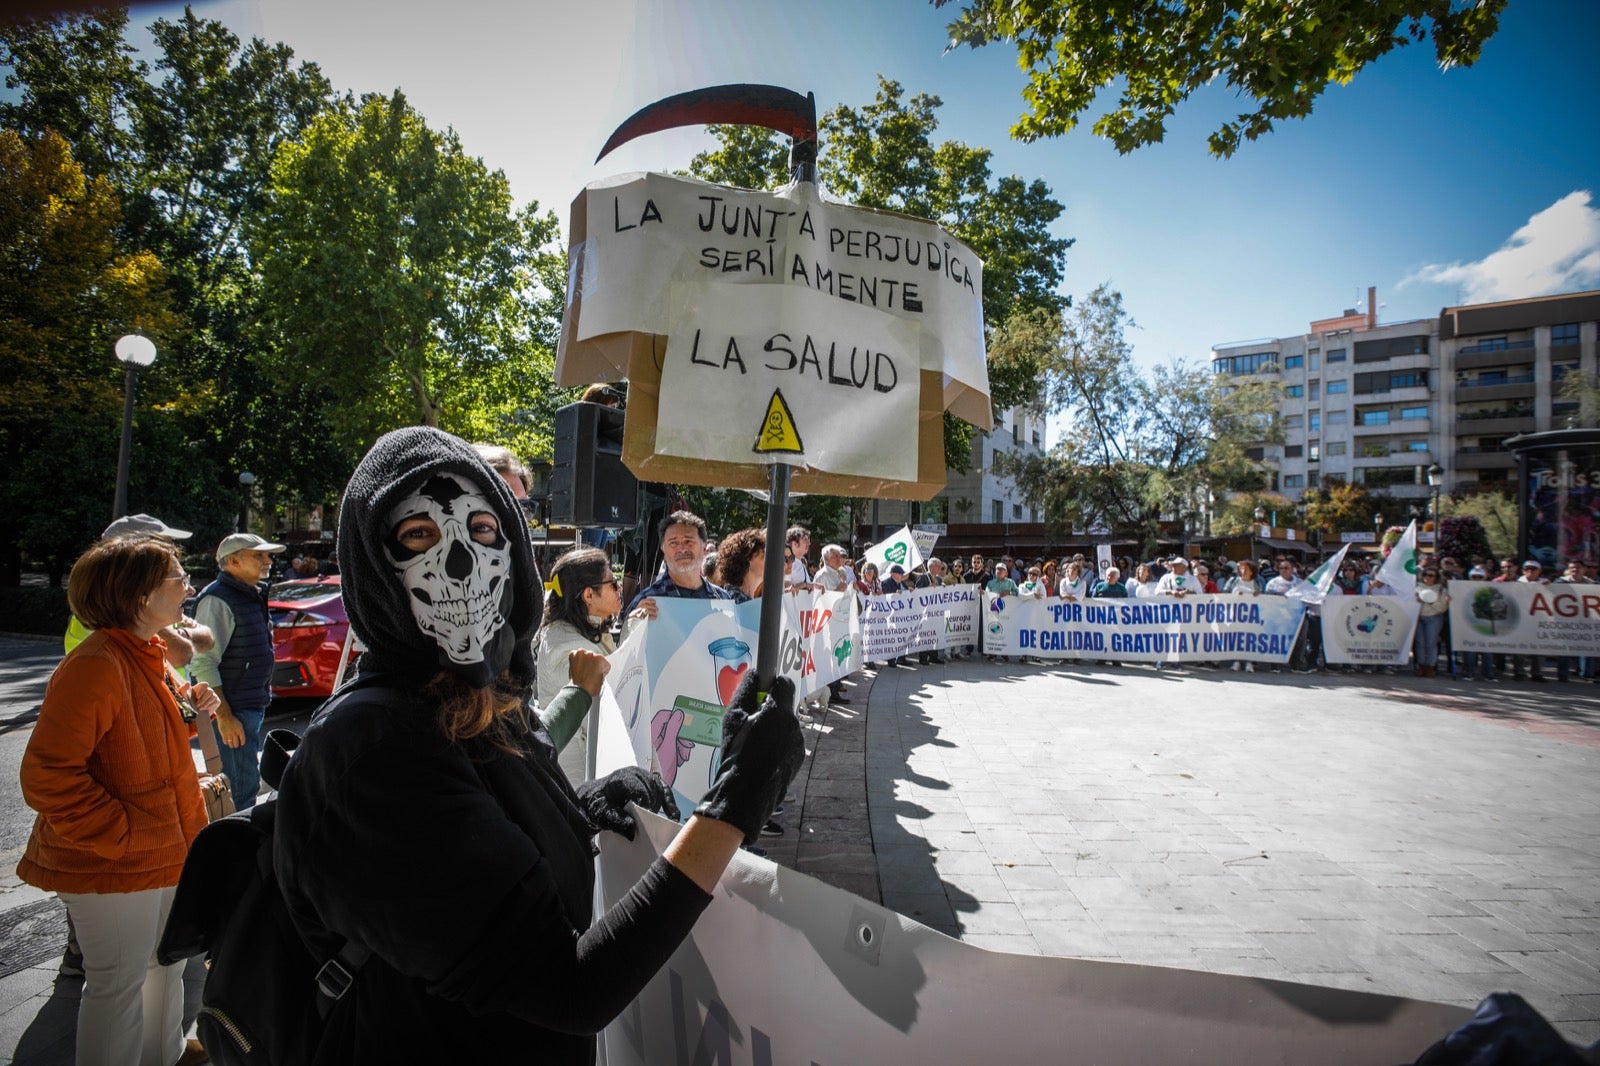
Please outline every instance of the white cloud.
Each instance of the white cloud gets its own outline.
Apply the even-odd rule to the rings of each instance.
[[[1591,191],[1578,189],[1533,216],[1498,249],[1479,260],[1465,263],[1429,264],[1401,281],[1401,285],[1416,283],[1441,283],[1457,287],[1465,304],[1527,298],[1590,289],[1600,285],[1600,209],[1593,205]]]

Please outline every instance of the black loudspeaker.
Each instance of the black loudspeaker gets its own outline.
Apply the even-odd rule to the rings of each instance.
[[[638,482],[622,463],[624,410],[594,403],[575,403],[557,409],[554,426],[554,455],[551,482],[551,524],[585,527],[631,527],[637,523]]]

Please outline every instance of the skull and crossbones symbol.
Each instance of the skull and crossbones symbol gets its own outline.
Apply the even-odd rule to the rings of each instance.
[[[511,553],[508,540],[501,531],[496,510],[482,490],[460,475],[438,472],[393,508],[387,519],[391,532],[384,547],[406,591],[413,616],[420,629],[435,641],[452,664],[473,665],[484,662],[495,635],[505,626],[510,604]]]

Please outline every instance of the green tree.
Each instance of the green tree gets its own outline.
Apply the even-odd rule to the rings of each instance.
[[[1494,554],[1487,534],[1479,520],[1472,516],[1441,518],[1438,542],[1439,557],[1453,557],[1467,570],[1480,561]]]
[[[1572,371],[1563,377],[1555,391],[1555,401],[1573,405],[1563,419],[1563,428],[1594,428],[1600,418],[1600,376],[1593,372]]]
[[[39,549],[48,528],[67,532],[78,539],[49,547],[49,554],[64,556],[83,545],[109,521],[119,422],[102,435],[89,431],[106,415],[120,412],[122,370],[111,355],[117,336],[139,330],[159,340],[176,325],[167,305],[164,269],[150,251],[124,252],[116,242],[121,206],[106,178],[86,179],[64,139],[51,132],[26,137],[13,130],[0,130],[0,497],[8,502],[0,512],[0,584],[19,583],[22,548]],[[85,464],[98,478],[98,491],[63,492],[62,431],[68,425],[83,431],[71,450],[75,460],[98,447],[102,462]]]
[[[109,7],[81,15],[0,21],[0,66],[6,67],[5,87],[15,93],[14,99],[0,102],[0,125],[33,134],[52,129],[70,144],[79,165],[89,177],[106,177],[120,193],[128,191],[139,168],[140,150],[133,119],[148,97],[147,68],[124,38],[128,17],[126,9]]]
[[[1301,0],[1295,3],[1225,2],[1173,3],[1160,0],[1043,0],[1022,4],[1007,0],[961,0],[961,10],[949,28],[951,48],[1012,41],[1029,83],[1022,93],[1028,109],[1012,128],[1012,136],[1028,141],[1070,133],[1104,90],[1116,85],[1116,103],[1096,120],[1092,129],[1124,153],[1164,139],[1167,118],[1197,90],[1216,81],[1250,106],[1209,136],[1210,151],[1221,158],[1273,129],[1277,121],[1307,117],[1329,84],[1348,84],[1365,66],[1396,48],[1431,37],[1440,69],[1472,65],[1497,27],[1506,0],[1477,0],[1463,5],[1442,0],[1373,0],[1356,6],[1345,0]],[[931,0],[939,8],[953,0]]]
[[[1147,549],[1155,549],[1164,517],[1179,520],[1190,532],[1201,532],[1209,500],[1231,492],[1259,490],[1266,482],[1260,464],[1248,456],[1249,446],[1278,438],[1275,388],[1266,384],[1218,378],[1206,368],[1175,362],[1149,372],[1135,365],[1124,331],[1134,325],[1124,309],[1121,295],[1103,284],[1066,314],[1043,377],[1048,408],[1065,418],[1065,429],[1057,446],[1045,456],[1001,457],[996,471],[1010,478],[1026,496],[1041,501],[1047,523],[1088,527],[1102,522],[1122,535],[1138,537]]]
[[[164,405],[164,414],[191,442],[191,468],[212,470],[217,479],[202,495],[233,499],[240,469],[261,470],[261,488],[270,496],[293,489],[321,499],[342,484],[351,460],[332,446],[321,414],[334,398],[268,375],[251,359],[251,323],[259,316],[258,285],[239,238],[242,223],[263,201],[271,157],[282,142],[297,136],[333,95],[328,82],[313,64],[295,64],[288,48],[255,40],[245,44],[218,22],[198,18],[188,9],[177,20],[157,20],[149,29],[158,53],[153,66],[135,60],[125,39],[126,11],[106,9],[0,27],[8,87],[20,90],[15,101],[0,108],[5,120],[27,131],[60,130],[79,154],[90,177],[108,179],[124,205],[118,232],[124,245],[151,248],[169,268],[166,281],[178,319],[163,337],[158,365],[141,379],[140,395]]]
[[[511,413],[552,392],[546,345],[552,326],[539,315],[561,297],[548,289],[555,272],[548,247],[559,229],[553,214],[538,215],[536,204],[517,212],[505,176],[465,153],[454,131],[432,131],[399,91],[341,103],[312,122],[301,140],[285,144],[275,159],[267,202],[246,233],[263,283],[264,323],[272,341],[264,357],[274,374],[327,390],[341,399],[331,418],[340,444],[359,451],[384,430],[407,424],[425,424],[500,439],[515,437],[519,427]],[[505,407],[498,415],[471,404],[483,396],[480,375],[498,375]]]
[[[743,490],[700,486],[684,486],[679,490],[690,510],[704,519],[712,537],[722,537],[741,529],[753,527],[765,529],[768,509],[765,501]],[[823,544],[842,537],[841,544],[848,546],[848,532],[845,528],[848,503],[840,497],[809,495],[791,499],[787,520],[789,526],[801,525],[812,531],[814,543],[813,563]]]
[[[1441,499],[1440,510],[1443,520],[1472,518],[1477,520],[1487,538],[1491,554],[1497,559],[1514,556],[1518,548],[1519,516],[1516,501],[1506,493],[1491,489],[1459,497],[1446,496]]]
[[[1260,491],[1249,491],[1232,494],[1218,507],[1214,518],[1212,531],[1215,536],[1232,536],[1248,532],[1253,525],[1259,524],[1254,516],[1258,508],[1266,515],[1265,522],[1280,525],[1292,524],[1295,508],[1294,502],[1279,493]]]

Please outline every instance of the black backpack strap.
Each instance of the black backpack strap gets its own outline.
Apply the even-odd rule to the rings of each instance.
[[[323,960],[315,976],[319,1015],[326,1020],[337,1003],[353,985],[357,974],[371,957],[371,950],[348,940],[330,957],[320,950],[293,919],[292,912],[290,918],[312,958]],[[273,729],[264,738],[261,760],[261,777],[274,791],[279,788],[283,773],[302,738],[290,729]],[[334,702],[357,690],[382,685],[382,676],[358,675],[339,687],[319,714],[331,707]],[[271,843],[262,850],[261,861],[270,867],[272,860]]]

